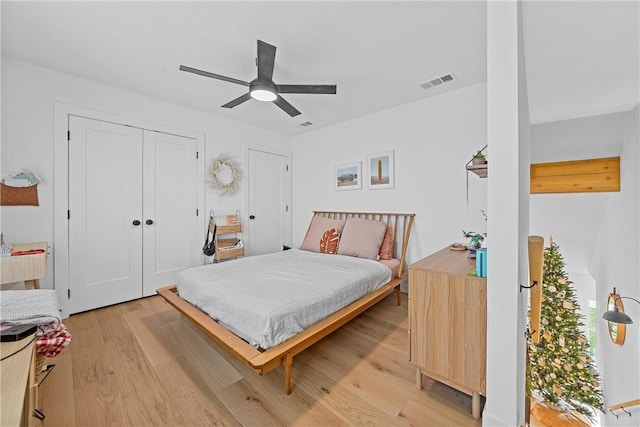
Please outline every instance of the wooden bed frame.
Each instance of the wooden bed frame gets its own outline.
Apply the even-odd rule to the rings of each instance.
[[[165,300],[193,322],[203,331],[256,372],[263,375],[284,364],[285,376],[285,390],[288,395],[291,391],[291,367],[295,356],[345,324],[383,299],[395,290],[397,294],[397,305],[401,303],[400,285],[407,277],[404,267],[410,233],[415,214],[401,213],[341,212],[337,211],[314,211],[314,215],[337,219],[352,217],[382,221],[391,227],[393,240],[392,251],[393,257],[400,260],[400,266],[397,275],[390,281],[373,292],[361,298],[278,345],[266,350],[257,349],[222,326],[208,315],[179,296],[176,285],[160,288],[157,291]]]

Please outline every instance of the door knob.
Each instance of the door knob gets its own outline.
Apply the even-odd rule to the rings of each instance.
[[[147,225],[151,225],[153,224],[153,220],[149,219],[147,219],[146,222]]]
[[[138,220],[135,220],[131,223],[135,226],[138,226],[142,223]]]
[[[252,220],[255,219],[255,215],[250,215],[249,218],[250,219]]]

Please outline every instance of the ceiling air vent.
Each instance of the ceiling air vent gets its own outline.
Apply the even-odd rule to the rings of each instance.
[[[308,121],[306,121],[301,123],[297,126],[303,127],[307,127],[313,125],[313,123]]]
[[[444,83],[450,82],[454,80],[454,75],[452,74],[448,74],[437,78],[435,78],[425,82],[420,85],[423,89],[428,89],[437,86],[441,85]]]

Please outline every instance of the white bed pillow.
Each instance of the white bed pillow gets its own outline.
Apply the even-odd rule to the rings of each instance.
[[[384,238],[387,227],[385,223],[379,221],[349,217],[346,222],[342,232],[337,254],[377,260],[381,244]]]
[[[314,215],[306,235],[299,249],[315,252],[320,252],[320,243],[324,233],[334,228],[340,236],[345,225],[345,220],[341,219],[332,219],[324,217],[318,215]]]

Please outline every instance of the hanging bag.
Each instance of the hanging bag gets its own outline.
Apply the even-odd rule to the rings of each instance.
[[[203,253],[207,256],[213,256],[215,252],[215,237],[217,229],[217,225],[215,223],[214,218],[211,214],[209,221],[209,223],[205,238],[205,242],[203,248]]]

